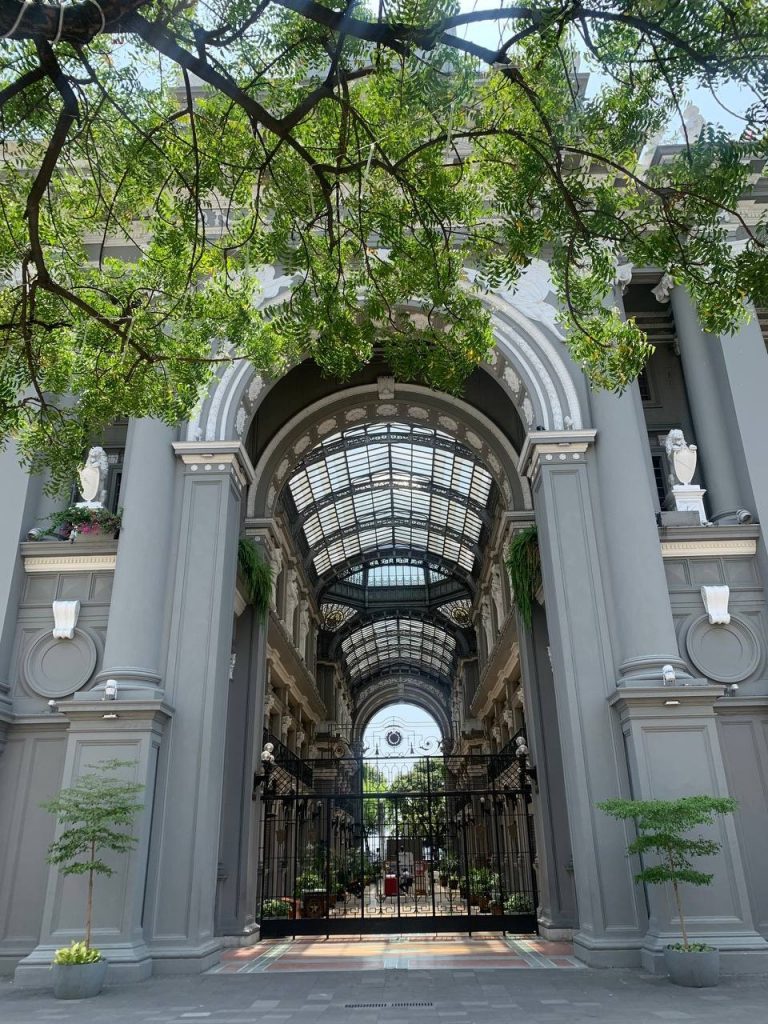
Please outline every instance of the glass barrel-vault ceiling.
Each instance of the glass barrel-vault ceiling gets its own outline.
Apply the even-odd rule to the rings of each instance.
[[[351,684],[394,670],[422,672],[450,683],[457,647],[454,631],[471,625],[464,609],[469,607],[493,513],[496,490],[491,476],[469,448],[447,433],[430,427],[393,422],[361,424],[330,436],[306,454],[289,480],[282,500],[308,575],[317,588],[324,628],[335,632],[342,625],[351,630],[340,645]],[[376,607],[376,621],[364,619],[356,629],[353,611],[342,612],[345,596],[361,612]],[[445,628],[435,625],[430,606],[444,605]],[[422,602],[423,618],[413,611]],[[448,608],[445,601],[461,602]],[[460,607],[464,614],[450,614]]]

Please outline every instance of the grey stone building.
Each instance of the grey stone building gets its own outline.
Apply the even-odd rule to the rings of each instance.
[[[713,862],[714,886],[687,894],[692,931],[723,949],[727,969],[768,970],[768,552],[761,523],[768,522],[768,353],[757,314],[735,338],[704,337],[686,293],[637,271],[621,300],[658,345],[644,375],[622,396],[591,392],[559,336],[545,264],[533,266],[516,292],[488,295],[497,348],[457,399],[398,381],[375,361],[346,386],[327,381],[306,361],[270,383],[242,363],[223,368],[190,422],[174,429],[150,420],[118,424],[100,442],[110,461],[108,501],[124,510],[119,539],[27,540],[53,506],[8,450],[0,456],[0,964],[22,982],[39,980],[55,949],[82,930],[80,880],[63,878],[44,861],[55,823],[38,805],[90,764],[119,755],[146,789],[136,848],[98,888],[95,941],[127,978],[209,968],[225,945],[250,942],[259,933],[263,839],[262,752],[266,737],[296,764],[355,755],[370,716],[397,700],[418,704],[435,716],[452,757],[492,758],[523,738],[539,929],[544,936],[573,936],[577,953],[587,964],[654,966],[675,922],[664,894],[635,886],[625,829],[594,808],[601,799],[731,793],[740,809],[715,828],[723,850]],[[536,522],[543,579],[529,630],[516,613],[503,560],[511,537]],[[263,621],[249,604],[236,553],[241,536],[254,540],[274,571],[271,609]],[[274,301],[291,283],[275,273],[264,299]],[[692,444],[699,448],[695,475],[686,474]]]

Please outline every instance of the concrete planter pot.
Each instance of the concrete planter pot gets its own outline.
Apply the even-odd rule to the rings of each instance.
[[[105,958],[92,963],[80,964],[52,964],[54,996],[59,999],[75,999],[90,998],[99,994],[103,986],[108,968],[108,962]]]
[[[719,979],[719,950],[715,949],[704,951],[684,951],[666,947],[663,952],[665,965],[671,981],[675,984],[685,987],[712,987],[717,986]]]

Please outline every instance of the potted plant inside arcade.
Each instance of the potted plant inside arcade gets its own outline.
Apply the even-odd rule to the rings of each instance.
[[[675,984],[688,987],[710,987],[718,984],[719,976],[719,950],[704,943],[690,941],[682,904],[682,885],[705,886],[710,884],[714,876],[695,867],[692,858],[717,854],[721,845],[713,840],[689,834],[693,829],[713,824],[716,816],[733,812],[737,805],[734,799],[701,795],[685,797],[674,800],[637,801],[617,799],[598,804],[601,809],[618,820],[634,820],[638,835],[628,846],[628,853],[658,858],[656,862],[643,867],[635,876],[635,881],[647,884],[668,884],[671,888],[683,941],[667,945],[663,950],[665,964],[670,978]]]
[[[130,851],[137,841],[130,831],[137,813],[143,806],[135,800],[144,787],[121,778],[115,773],[133,766],[133,762],[110,760],[87,766],[93,770],[79,777],[71,788],[62,789],[56,797],[41,805],[56,817],[60,832],[48,850],[47,861],[58,867],[62,875],[84,875],[87,879],[84,921],[84,938],[56,951],[52,964],[54,993],[57,998],[85,998],[97,995],[101,991],[109,963],[92,944],[95,875],[112,876],[116,870],[101,857],[106,853],[120,854]]]

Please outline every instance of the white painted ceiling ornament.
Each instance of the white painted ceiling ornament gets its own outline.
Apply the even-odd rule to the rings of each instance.
[[[664,273],[659,282],[651,291],[654,296],[659,303],[665,304],[670,301],[670,293],[675,284],[673,277],[669,273]]]
[[[397,406],[389,404],[384,404],[376,407],[376,413],[381,416],[392,416],[396,415],[398,411]]]
[[[305,435],[299,439],[294,445],[293,449],[296,454],[299,455],[306,450],[310,443],[310,437],[307,435]]]
[[[447,416],[440,416],[438,420],[439,425],[449,432],[454,432],[458,429],[458,425],[457,421]]]
[[[466,433],[466,439],[470,445],[474,448],[479,451],[483,448],[483,442],[481,438],[475,433],[468,430]]]
[[[335,418],[329,418],[320,423],[317,429],[318,431],[318,435],[323,436],[329,433],[337,427],[337,422]]]
[[[269,488],[267,496],[267,506],[270,511],[273,509],[277,493],[273,484]]]
[[[427,410],[421,407],[415,406],[408,407],[408,414],[415,419],[420,420],[425,420],[428,418],[429,414]]]
[[[357,422],[366,417],[366,410],[362,408],[355,408],[347,411],[345,414],[345,419],[349,422]]]
[[[245,408],[242,405],[238,408],[235,420],[235,428],[238,438],[242,436],[245,427],[247,415]]]
[[[503,380],[516,396],[519,393],[522,386],[522,383],[518,375],[510,365],[506,365],[503,374]]]
[[[263,380],[257,373],[251,381],[249,385],[247,394],[248,400],[252,403],[256,401],[264,386]]]
[[[533,406],[529,397],[527,395],[522,402],[522,411],[528,426],[532,426],[534,419],[534,413]]]
[[[489,366],[496,367],[498,360],[498,351],[494,348],[490,353],[486,361]]]
[[[282,480],[290,468],[290,464],[288,459],[283,459],[279,465],[277,470],[276,477],[278,480]]]

